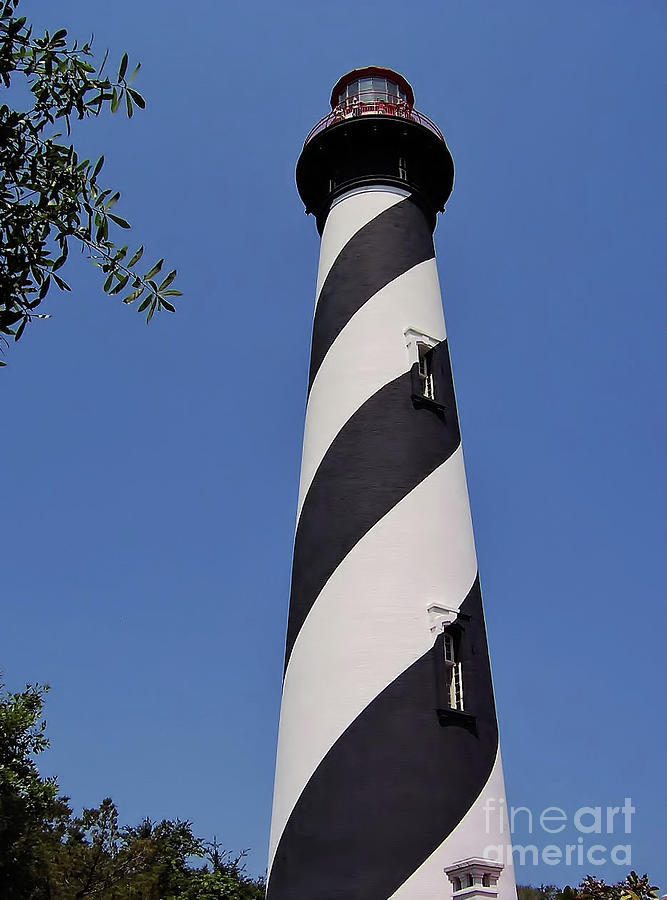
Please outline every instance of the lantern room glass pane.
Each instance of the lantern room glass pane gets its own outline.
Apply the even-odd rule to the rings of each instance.
[[[386,78],[382,76],[373,76],[372,80],[373,84],[373,100],[386,100],[387,92],[387,85]]]
[[[372,77],[365,77],[358,80],[361,103],[362,102],[367,102],[373,99],[372,89],[373,91],[373,81]]]
[[[341,92],[338,99],[340,103],[344,103],[348,100],[351,95],[354,83],[353,83],[345,86],[345,87]]]

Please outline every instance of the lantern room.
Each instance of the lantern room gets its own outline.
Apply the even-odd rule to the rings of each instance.
[[[425,126],[444,142],[443,136],[435,124],[426,116],[414,109],[414,93],[412,87],[403,76],[393,70],[383,67],[370,66],[352,70],[341,77],[333,88],[330,101],[332,110],[317,123],[306,138],[306,144],[315,136],[330,126],[361,117],[380,116],[413,121]]]
[[[353,70],[341,77],[332,90],[331,100],[332,111],[340,107],[342,112],[358,106],[361,112],[366,106],[367,111],[380,111],[377,107],[381,104],[396,110],[411,108],[414,104],[414,95],[410,84],[398,73],[386,68],[370,66]]]

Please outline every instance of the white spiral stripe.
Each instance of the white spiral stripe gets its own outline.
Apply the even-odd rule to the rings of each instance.
[[[331,576],[308,615],[295,642],[285,676],[278,746],[278,765],[282,776],[274,796],[269,862],[270,867],[280,837],[291,812],[312,774],[333,744],[373,699],[434,644],[426,608],[435,603],[458,609],[476,578],[477,568],[461,447],[397,504],[356,544]]]
[[[359,309],[338,335],[326,354],[312,385],[307,406],[297,513],[297,522],[310,485],[323,458],[339,431],[362,404],[388,383],[407,371],[410,365],[404,332],[412,326],[440,341],[446,337],[437,269],[435,259],[429,259],[413,267],[380,290]]]

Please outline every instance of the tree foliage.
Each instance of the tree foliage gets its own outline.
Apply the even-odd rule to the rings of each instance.
[[[43,698],[47,688],[29,684],[23,692],[7,693],[0,697],[0,895],[10,900],[23,900],[32,896],[32,889],[39,876],[40,859],[63,838],[71,812],[66,798],[59,796],[57,781],[40,777],[33,757],[49,747],[45,733],[45,723],[41,718]]]
[[[553,885],[541,885],[539,888],[527,885],[517,885],[518,900],[657,900],[658,894],[658,888],[651,884],[647,875],[639,876],[632,870],[624,879],[611,885],[600,879],[590,876],[585,877],[578,886],[574,888],[568,885],[561,889]]]
[[[221,850],[215,839],[211,844],[194,835],[190,822],[177,819],[154,822],[146,818],[136,826],[121,826],[116,805],[108,797],[97,807],[84,810],[78,817],[73,814],[67,797],[60,796],[57,780],[40,777],[34,758],[49,746],[42,714],[46,686],[29,685],[20,693],[1,692],[0,684],[0,895],[7,900],[182,900],[261,900],[264,896],[264,881],[246,877],[242,864],[243,852],[235,857]]]
[[[588,875],[575,890],[570,889],[573,895],[572,900],[657,900],[658,894],[658,887],[651,884],[647,875],[639,876],[632,870],[623,880],[611,885],[606,884],[604,880]]]
[[[132,116],[136,108],[143,109],[146,102],[133,85],[140,63],[130,69],[128,55],[124,52],[115,75],[106,74],[107,52],[97,68],[93,63],[92,42],[71,42],[65,29],[37,36],[24,16],[18,16],[19,0],[0,0],[0,77],[10,99],[0,107],[0,337],[19,339],[28,323],[44,316],[36,311],[53,286],[64,292],[71,289],[60,273],[73,244],[81,248],[104,273],[103,290],[137,306],[149,322],[156,310],[174,311],[173,298],[181,293],[172,286],[177,271],[163,272],[164,259],[142,269],[143,245],[130,252],[128,245],[117,245],[113,237],[116,229],[129,229],[129,223],[114,211],[121,193],[98,183],[105,159],[81,159],[72,143],[62,140],[63,129],[69,139],[73,121],[97,117],[106,109]],[[28,97],[19,109],[19,98]]]

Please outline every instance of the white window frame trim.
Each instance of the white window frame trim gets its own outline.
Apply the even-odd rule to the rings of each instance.
[[[420,358],[418,345],[423,344],[432,349],[442,342],[438,339],[419,331],[413,327],[409,327],[404,332],[410,368],[416,363],[418,364]]]
[[[421,361],[424,355],[420,353],[420,346],[427,347],[426,353],[429,352],[442,341],[431,336],[419,331],[413,327],[410,327],[404,331],[409,361],[409,367],[411,370],[415,363],[419,366],[420,380],[424,386],[423,395],[426,399],[435,401],[435,386],[432,372],[429,376],[424,377],[421,371]]]

